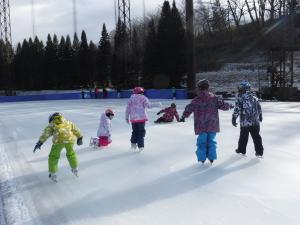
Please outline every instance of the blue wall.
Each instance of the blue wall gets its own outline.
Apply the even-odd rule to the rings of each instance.
[[[34,95],[14,96],[0,96],[0,102],[8,102],[31,101],[54,100],[82,99],[82,95],[81,92],[77,92],[79,93],[71,93],[49,94]],[[149,98],[154,99],[171,99],[173,98],[173,94],[171,89],[162,89],[158,90],[154,89],[150,89],[145,91],[145,95]],[[132,90],[123,90],[119,93],[116,91],[109,91],[107,97],[109,99],[125,98],[129,98],[132,94]],[[187,91],[184,89],[177,89],[176,92],[176,99],[187,99]],[[90,99],[91,98],[90,94],[87,90],[85,93],[85,97],[86,99]],[[102,92],[100,92],[98,98],[102,98]],[[95,98],[94,91],[92,94],[92,98]]]

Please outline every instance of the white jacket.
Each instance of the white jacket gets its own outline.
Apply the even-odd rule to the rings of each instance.
[[[107,117],[105,113],[103,113],[100,118],[100,123],[98,129],[97,134],[98,138],[100,136],[105,136],[110,137],[111,135],[111,120]]]

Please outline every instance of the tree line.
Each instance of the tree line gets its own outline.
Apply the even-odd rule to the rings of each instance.
[[[174,0],[172,4],[165,0],[160,12],[151,16],[147,21],[135,22],[131,34],[125,25],[119,20],[114,31],[109,34],[104,24],[102,28],[101,36],[98,43],[88,42],[85,32],[83,30],[79,39],[76,33],[71,40],[70,36],[60,37],[48,35],[46,43],[42,42],[38,37],[26,39],[13,50],[10,44],[0,40],[0,89],[32,90],[43,89],[77,89],[82,86],[112,86],[119,89],[142,85],[148,88],[180,87],[187,71],[186,66],[186,35],[183,20],[185,16],[184,10],[178,10]],[[207,2],[197,0],[195,5],[194,18],[196,65],[196,71],[211,70],[218,70],[225,62],[237,62],[250,53],[258,57],[260,53],[266,54],[270,48],[286,45],[287,40],[297,39],[289,28],[291,24],[290,15],[299,8],[295,0],[229,0],[225,1],[215,0]],[[293,24],[299,27],[300,16],[296,13]]]
[[[46,44],[37,37],[26,39],[13,50],[10,44],[0,41],[0,66],[1,78],[0,89],[28,90],[57,89],[78,89],[81,87],[90,87],[95,85],[102,86],[112,86],[119,89],[124,88],[130,88],[137,85],[142,85],[149,88],[154,87],[161,84],[160,79],[165,80],[164,87],[180,86],[181,79],[185,72],[185,31],[180,13],[174,1],[171,7],[169,2],[165,1],[157,21],[156,16],[149,20],[147,25],[140,23],[134,24],[130,34],[124,23],[119,19],[114,31],[109,35],[105,25],[103,25],[100,39],[98,43],[88,42],[85,31],[82,31],[80,37],[75,33],[73,37],[68,36],[63,36],[59,38],[55,34],[52,36],[48,34]],[[159,82],[155,83],[156,78]]]

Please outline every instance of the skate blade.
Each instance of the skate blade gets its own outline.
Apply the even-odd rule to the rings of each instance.
[[[52,182],[57,183],[58,182],[57,179],[49,178]]]

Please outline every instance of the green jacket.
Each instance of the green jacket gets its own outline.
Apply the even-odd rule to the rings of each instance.
[[[78,129],[76,125],[62,117],[58,119],[60,120],[54,120],[45,128],[43,133],[39,139],[39,141],[43,143],[51,136],[53,136],[53,144],[74,143],[77,139],[78,138],[82,136],[79,129]]]

